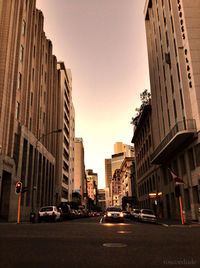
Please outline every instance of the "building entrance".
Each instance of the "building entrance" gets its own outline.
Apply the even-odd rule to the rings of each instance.
[[[3,170],[2,183],[1,188],[0,205],[0,218],[4,220],[8,220],[9,212],[10,195],[11,187],[11,173],[4,171]]]

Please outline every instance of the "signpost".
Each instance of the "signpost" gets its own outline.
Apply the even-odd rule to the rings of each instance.
[[[18,201],[18,208],[17,219],[17,223],[19,223],[20,219],[20,209],[21,199],[22,185],[22,181],[21,183],[20,181],[16,183],[16,186],[15,191],[18,196],[19,194]]]

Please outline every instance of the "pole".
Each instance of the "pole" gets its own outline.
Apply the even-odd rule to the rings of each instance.
[[[184,224],[183,219],[183,214],[182,207],[181,196],[179,196],[180,212],[181,212],[181,223]]]
[[[18,204],[18,211],[17,218],[17,222],[19,225],[20,217],[20,211],[21,197],[21,192],[19,193]]]

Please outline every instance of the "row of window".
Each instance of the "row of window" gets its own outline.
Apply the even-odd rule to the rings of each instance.
[[[137,177],[138,179],[144,175],[150,168],[151,166],[150,162],[150,158],[148,157],[146,161],[145,159],[145,162],[138,168],[137,169]]]
[[[147,179],[143,182],[138,185],[138,192],[140,198],[142,196],[148,194],[154,191],[155,190],[156,190],[155,178],[154,175],[153,176]]]

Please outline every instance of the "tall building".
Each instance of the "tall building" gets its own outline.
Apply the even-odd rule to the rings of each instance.
[[[55,166],[56,146],[58,135],[58,124],[57,73],[57,62],[56,58],[52,53],[52,42],[46,38],[43,28],[44,17],[41,11],[36,9],[35,4],[36,0],[26,1],[6,1],[4,0],[0,2],[0,15],[1,19],[0,28],[0,37],[1,41],[0,52],[0,152],[0,216],[10,221],[15,221],[17,214],[18,197],[15,193],[15,185],[17,181],[21,181],[24,187],[27,187],[27,192],[22,193],[21,202],[21,219],[29,219],[30,212],[41,206],[54,203],[55,199]]]
[[[159,177],[163,184],[162,189],[163,194],[162,198],[164,209],[164,216],[169,218],[175,216],[172,211],[178,211],[179,209],[174,193],[174,183],[168,170],[169,167],[180,177],[184,180],[184,186],[181,186],[181,194],[183,201],[183,208],[186,212],[187,219],[197,219],[200,193],[200,178],[199,174],[200,168],[200,100],[199,92],[200,84],[199,76],[200,62],[200,54],[199,50],[200,38],[200,21],[199,17],[200,7],[200,1],[192,0],[179,0],[175,1],[169,0],[146,0],[145,11],[144,10],[148,52],[152,102],[152,116],[155,120],[152,121],[154,151],[151,156],[151,163],[159,165],[160,169]]]
[[[162,184],[160,180],[158,180],[159,176],[159,170],[157,165],[152,165],[150,159],[151,155],[153,152],[153,144],[152,113],[151,102],[144,106],[143,110],[138,118],[136,125],[134,128],[134,133],[132,141],[134,143],[135,153],[135,162],[136,182],[138,205],[141,208],[149,208],[155,210],[156,215],[163,218],[163,202],[160,198],[160,196],[157,197],[157,199],[151,199],[149,194],[154,193],[156,194],[161,192],[160,187],[162,188]]]
[[[116,142],[114,145],[114,154],[125,153],[126,157],[133,157],[134,155],[134,147],[130,145],[124,144],[121,142]]]
[[[105,186],[108,187],[109,187],[110,184],[112,179],[112,170],[111,159],[105,159]]]
[[[94,170],[90,169],[87,169],[89,170],[86,170],[87,189],[87,193],[89,198],[95,201],[94,203],[95,205],[97,201],[97,197],[98,181],[98,174],[92,171]]]
[[[75,111],[74,106],[72,101],[71,100],[70,117],[70,155],[69,172],[69,176],[70,180],[69,182],[70,184],[69,199],[72,200],[72,194],[74,187],[74,168],[75,150]]]
[[[84,188],[85,180],[85,167],[84,156],[84,152],[83,139],[81,138],[75,138],[74,151],[74,187],[73,192],[79,193],[81,195],[82,201],[83,199]]]
[[[74,135],[74,113],[72,99],[72,80],[71,71],[65,68],[64,62],[57,62],[58,76],[58,95],[59,103],[58,107],[59,111],[58,118],[58,124],[59,128],[63,128],[62,137],[58,140],[57,147],[57,154],[56,163],[57,161],[56,170],[56,184],[57,188],[56,197],[56,203],[67,201],[72,201],[72,191],[73,173],[74,159],[73,161]]]

